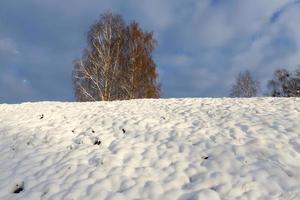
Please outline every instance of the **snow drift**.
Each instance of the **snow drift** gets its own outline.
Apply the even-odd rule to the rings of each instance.
[[[299,199],[300,195],[300,98],[275,98],[231,99],[189,99],[143,100],[85,103],[67,103],[51,102],[27,103],[16,105],[0,104],[0,200],[24,199],[28,200],[49,199],[55,200],[62,199],[70,200],[81,199],[178,199],[182,200],[195,199],[225,200],[240,199]]]

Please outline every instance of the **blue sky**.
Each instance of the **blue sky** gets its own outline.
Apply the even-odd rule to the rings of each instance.
[[[145,30],[153,31],[159,43],[153,55],[159,70],[163,97],[215,97],[228,96],[230,86],[239,72],[248,68],[261,82],[263,87],[267,80],[271,78],[274,69],[282,67],[292,69],[300,64],[300,2],[293,0],[184,0],[84,0],[28,0],[24,1],[16,0],[0,0],[0,103],[16,103],[28,101],[74,101],[71,77],[73,60],[80,57],[86,44],[86,33],[90,25],[105,11],[110,11],[122,15],[127,22],[134,20],[138,21]]]

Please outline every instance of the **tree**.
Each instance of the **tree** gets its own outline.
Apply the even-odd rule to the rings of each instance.
[[[300,97],[300,64],[297,69],[296,69],[292,75],[291,80],[289,92],[290,92],[290,96],[293,97]]]
[[[247,70],[243,72],[240,72],[236,79],[236,83],[232,85],[231,91],[230,94],[231,97],[253,97],[257,96],[258,93],[260,88],[260,83],[256,80],[253,79],[252,76],[248,70]]]
[[[156,42],[152,33],[142,31],[137,22],[133,22],[129,25],[126,25],[121,16],[110,13],[104,13],[96,23],[92,25],[88,33],[87,42],[87,47],[84,51],[82,58],[74,61],[73,80],[75,95],[78,101],[102,101],[118,100],[138,98],[158,98],[160,90],[157,81],[158,75],[156,71],[156,66],[152,58],[152,53],[154,50]]]
[[[158,76],[156,70],[156,66],[154,62],[151,58],[151,54],[155,47],[156,42],[153,38],[153,33],[143,32],[139,26],[138,22],[132,22],[127,28],[127,45],[128,47],[126,52],[124,68],[123,72],[125,77],[128,77],[128,79],[122,79],[127,82],[122,84],[124,92],[124,98],[128,99],[143,98],[151,98],[149,97],[158,98],[159,96],[159,87],[156,82]]]
[[[268,81],[268,85],[267,85],[270,92],[270,95],[274,97],[295,97],[300,96],[300,67],[293,73],[292,73],[285,69],[281,69],[275,70],[273,77],[273,79]]]
[[[288,96],[287,91],[288,80],[290,76],[290,73],[285,69],[279,69],[274,71],[273,79],[269,81],[268,82],[267,86],[270,91],[270,95],[274,97],[284,97]]]

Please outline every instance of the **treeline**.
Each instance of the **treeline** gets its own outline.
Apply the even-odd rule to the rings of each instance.
[[[285,69],[279,69],[275,70],[273,74],[273,78],[267,82],[267,93],[264,94],[264,96],[281,97],[300,97],[300,65],[296,70],[292,71]],[[250,72],[247,70],[243,72],[240,72],[236,79],[235,83],[232,86],[230,93],[230,97],[253,97],[258,96],[259,92],[261,91],[260,84],[259,80],[254,79]]]
[[[90,28],[87,35],[87,45],[81,58],[74,61],[73,77],[73,81],[75,96],[78,101],[106,101],[145,98],[160,98],[160,86],[158,83],[158,75],[156,65],[152,58],[152,54],[157,44],[152,32],[143,31],[138,23],[134,21],[127,24],[120,15],[115,15],[109,12],[103,14]],[[294,71],[289,71],[285,69],[279,69],[274,72],[272,79],[268,81],[267,86],[268,91],[264,96],[283,97],[300,97],[300,66]],[[230,97],[254,97],[259,95],[261,91],[260,82],[254,78],[250,72],[247,70],[242,72],[236,77],[236,81],[232,86],[230,92]]]

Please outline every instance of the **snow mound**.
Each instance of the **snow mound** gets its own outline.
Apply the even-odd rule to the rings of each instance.
[[[67,103],[51,102],[27,103],[16,105],[0,104],[0,200],[23,199],[30,200],[49,199],[53,200],[100,199],[114,200],[125,199],[171,199],[187,200],[208,199],[213,200],[252,199],[300,199],[300,98],[210,99],[200,99],[137,100],[127,101],[83,103]]]

